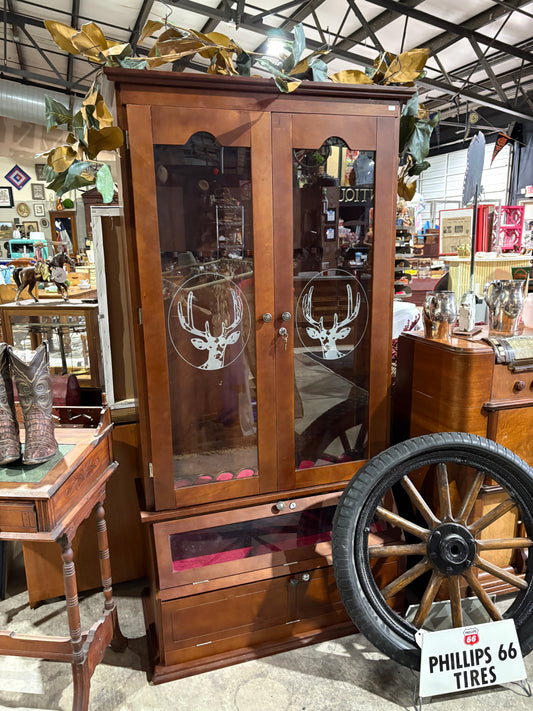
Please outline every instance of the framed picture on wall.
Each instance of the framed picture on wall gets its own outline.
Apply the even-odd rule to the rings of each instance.
[[[39,181],[45,180],[44,172],[45,164],[35,164],[36,179]]]
[[[459,246],[467,243],[470,248],[472,237],[472,222],[473,208],[461,208],[453,210],[441,210],[439,214],[439,255],[457,255]]]
[[[14,205],[12,188],[8,186],[4,187],[0,187],[0,208],[12,208]]]
[[[40,203],[36,203],[33,205],[34,215],[37,217],[41,217],[45,215],[45,208],[44,204]]]
[[[330,223],[335,222],[336,218],[336,210],[334,209],[328,209],[326,215],[326,222]]]
[[[45,200],[45,188],[44,184],[40,183],[31,183],[32,200]]]
[[[39,230],[38,222],[36,221],[24,221],[23,224],[26,237],[29,237],[32,232],[38,232]]]

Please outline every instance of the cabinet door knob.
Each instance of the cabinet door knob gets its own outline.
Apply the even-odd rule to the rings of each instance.
[[[524,381],[523,380],[519,380],[517,381],[516,381],[513,388],[515,392],[519,392],[525,389],[526,385]]]
[[[282,320],[286,322],[290,320],[292,316],[290,312],[286,311],[284,312],[283,312],[281,316]]]
[[[262,319],[265,323],[268,323],[272,321],[272,314],[271,314],[267,312],[263,314]]]

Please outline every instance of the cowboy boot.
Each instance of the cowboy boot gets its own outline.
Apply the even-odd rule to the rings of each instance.
[[[52,415],[53,394],[49,368],[48,347],[45,341],[36,350],[30,363],[26,363],[15,355],[12,348],[9,349],[10,362],[24,419],[25,429],[25,441],[22,458],[23,464],[39,464],[52,458],[59,448],[54,435],[54,426]]]
[[[20,459],[21,454],[21,450],[19,438],[19,428],[15,410],[12,380],[9,368],[8,347],[6,343],[0,343],[0,465],[5,465]]]

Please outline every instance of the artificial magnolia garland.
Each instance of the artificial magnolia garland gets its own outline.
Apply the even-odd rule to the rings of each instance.
[[[85,56],[90,62],[103,66],[143,69],[152,68],[182,60],[197,53],[211,61],[207,72],[217,74],[250,76],[254,63],[270,74],[282,92],[293,92],[304,79],[355,84],[392,84],[413,85],[416,79],[421,77],[428,57],[428,49],[416,49],[397,55],[383,52],[366,71],[347,70],[327,76],[327,65],[321,57],[329,53],[329,49],[315,51],[302,59],[306,46],[302,24],[294,26],[294,40],[283,40],[284,52],[280,59],[244,50],[233,40],[221,33],[213,32],[207,34],[162,22],[150,21],[145,25],[138,42],[162,30],[147,56],[135,56],[130,44],[108,40],[96,23],[85,24],[79,31],[59,22],[45,20],[45,25],[58,47],[71,54]],[[99,152],[117,150],[124,143],[121,129],[113,124],[113,119],[98,89],[97,79],[84,98],[81,109],[75,114],[60,103],[47,96],[45,110],[48,129],[66,125],[68,133],[65,143],[38,155],[48,157],[44,176],[50,183],[46,186],[60,197],[68,191],[85,186],[96,186],[106,204],[112,201],[114,188],[111,174],[107,165],[97,159]],[[405,106],[400,125],[400,155],[399,194],[409,200],[416,190],[416,177],[430,165],[424,160],[428,154],[430,134],[438,119],[429,119],[415,94]]]

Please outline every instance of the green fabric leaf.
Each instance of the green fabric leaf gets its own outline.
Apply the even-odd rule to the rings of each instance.
[[[52,181],[56,179],[60,174],[56,173],[48,164],[45,164],[43,171],[45,181]]]
[[[63,193],[77,188],[86,186],[94,183],[94,175],[81,175],[87,172],[91,165],[88,161],[76,161],[68,168],[62,188]]]
[[[82,113],[80,110],[74,116],[72,120],[72,129],[78,141],[80,141],[83,145],[87,146],[87,130]]]
[[[67,171],[63,172],[65,173],[60,174],[51,182],[47,185],[47,189],[51,190],[56,193],[59,197],[66,191],[62,189],[66,178]]]
[[[72,120],[72,112],[59,102],[47,95],[45,95],[45,115],[47,123],[47,131],[62,125],[69,124]]]
[[[244,76],[250,76],[252,63],[251,57],[245,51],[241,51],[237,57],[236,62],[236,67],[239,75]]]
[[[322,59],[318,58],[310,64],[310,68],[312,73],[312,77],[313,81],[326,82],[328,77],[327,72],[327,65]]]
[[[146,59],[142,58],[138,58],[128,57],[120,58],[120,56],[117,60],[119,65],[124,68],[141,69],[147,69],[147,63]]]
[[[405,104],[403,108],[401,113],[402,117],[405,116],[412,116],[416,117],[418,114],[419,100],[419,96],[417,91],[409,99]]]
[[[427,161],[423,161],[422,163],[417,163],[413,165],[408,169],[407,174],[410,176],[417,176],[421,174],[425,170],[429,168],[431,164]]]
[[[294,40],[292,48],[292,53],[294,64],[297,64],[306,46],[306,41],[304,31],[301,22],[295,26],[293,30],[294,36]]]
[[[96,178],[96,187],[102,196],[104,203],[111,203],[114,195],[114,185],[111,172],[108,166],[105,164],[99,168]]]
[[[257,62],[259,64],[269,71],[274,77],[277,77],[286,81],[289,79],[285,73],[275,66],[272,62],[268,60],[263,57],[258,57]]]
[[[411,154],[416,164],[417,163],[422,163],[429,153],[430,143],[430,138],[433,130],[433,126],[428,121],[418,120],[415,124],[414,128],[405,146],[405,151]]]

